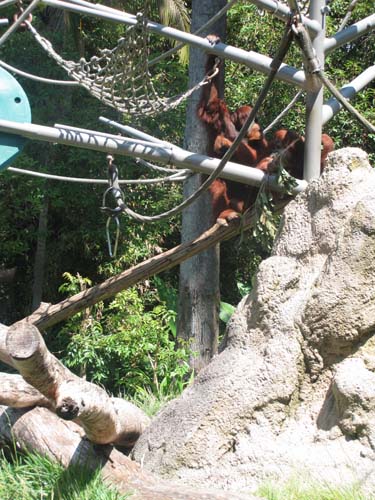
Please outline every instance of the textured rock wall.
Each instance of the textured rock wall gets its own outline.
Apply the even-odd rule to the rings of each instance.
[[[316,481],[341,484],[362,481],[366,489],[375,491],[375,322],[375,172],[368,163],[367,155],[359,149],[348,148],[332,153],[322,177],[310,183],[306,191],[289,204],[285,211],[272,256],[261,264],[253,292],[241,302],[229,325],[227,348],[199,373],[193,385],[163,409],[137,443],[133,456],[147,468],[165,476],[178,478],[187,483],[207,483],[218,487],[249,491],[268,478],[286,478],[305,472]]]

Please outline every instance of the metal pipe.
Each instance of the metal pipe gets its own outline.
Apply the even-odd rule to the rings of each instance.
[[[250,0],[250,2],[258,7],[271,13],[276,17],[284,22],[288,21],[291,13],[290,9],[285,5],[280,3],[278,0]],[[316,21],[308,18],[303,15],[301,18],[305,26],[314,34],[319,32],[321,28],[319,23]]]
[[[106,137],[99,135],[94,131],[84,133],[66,129],[60,129],[32,124],[0,120],[0,131],[11,134],[19,135],[30,139],[50,142],[113,154],[142,158],[168,164],[172,163],[181,168],[188,168],[196,172],[210,174],[219,164],[220,160],[197,154],[178,148],[168,149],[158,144],[147,146],[131,143],[124,138],[117,136],[110,136]],[[267,176],[260,170],[228,161],[221,175],[224,178],[250,185],[258,186],[266,180],[268,186],[276,191],[283,191],[274,176]],[[304,181],[297,180],[297,184],[292,193],[296,194],[303,191],[308,183]]]
[[[32,80],[48,84],[68,86],[78,86],[81,84],[77,81],[67,81],[50,79],[31,74],[18,69],[0,60],[0,66],[3,67],[9,71]],[[1,19],[0,22],[1,25]]]
[[[183,42],[219,56],[223,56],[226,58],[253,68],[265,74],[269,74],[271,71],[270,66],[271,58],[252,51],[246,51],[223,43],[219,43],[213,46],[207,39],[150,21],[147,24],[147,29],[152,32]],[[59,0],[41,0],[43,4],[62,9],[125,24],[130,25],[135,25],[137,21],[134,19],[124,15],[120,11],[116,14],[69,3]],[[276,78],[305,89],[306,81],[304,71],[285,64],[282,64],[277,74]]]
[[[132,143],[143,146],[155,146],[155,141],[150,141],[132,138],[124,137],[120,135],[110,134],[103,132],[95,131],[95,135],[103,137],[110,139],[116,139],[120,138],[128,142],[128,143]],[[76,133],[81,134],[81,133],[86,134],[92,134],[93,130],[61,124],[54,124],[54,128]]]
[[[323,88],[321,82],[316,82],[316,77],[311,73],[307,75],[307,80],[311,82],[312,90],[307,91],[306,100],[306,131],[304,155],[304,179],[309,180],[319,177],[320,173],[321,140],[322,130],[322,116],[323,94]],[[324,67],[324,50],[325,28],[325,0],[311,0],[309,10],[310,18],[320,22],[321,26],[321,31],[312,41],[312,47],[315,51],[315,54],[320,64],[322,70]]]
[[[137,17],[133,14],[129,13],[101,4],[89,2],[85,0],[70,0],[68,1],[74,4],[79,5],[86,7],[93,8],[103,11],[106,11],[116,13],[120,12],[123,14],[128,16],[132,18],[136,18]]]
[[[340,89],[340,93],[347,99],[351,99],[368,84],[375,79],[375,65],[368,68],[351,82],[345,85]],[[323,116],[323,124],[325,124],[339,112],[342,108],[342,106],[336,98],[332,97],[327,100],[323,106],[322,114]]]
[[[269,12],[279,19],[285,22],[288,21],[290,15],[290,11],[288,7],[281,3],[277,0],[250,0],[252,3],[261,9]],[[95,8],[99,10],[106,11],[119,12],[119,10],[99,4],[93,4],[85,0],[69,0],[73,3],[79,5]],[[306,17],[303,17],[303,20],[308,29],[314,32],[321,30],[319,24],[313,21]],[[208,21],[210,25],[215,21],[216,15]],[[127,13],[123,13],[131,17],[135,17],[134,15]],[[229,6],[225,6],[225,10],[227,10],[232,6],[230,5]],[[229,4],[234,4],[233,0]],[[206,27],[207,22],[203,27]]]
[[[113,120],[100,116],[99,121],[106,124],[114,127],[138,139],[148,141],[157,144],[176,148],[178,147],[167,141],[164,141],[130,126],[121,124]]]
[[[1,19],[0,20],[0,26],[5,26],[9,24],[9,20],[7,18],[3,18]]]
[[[0,8],[8,6],[16,3],[19,0],[4,0],[0,1]]]
[[[31,4],[24,10],[16,20],[1,37],[0,40],[0,46],[4,43],[13,32],[25,21],[35,8],[39,2],[41,0],[33,0]]]
[[[336,49],[371,31],[375,28],[375,14],[373,14],[359,21],[340,31],[333,36],[325,39],[324,44],[324,49],[326,54],[327,54]]]

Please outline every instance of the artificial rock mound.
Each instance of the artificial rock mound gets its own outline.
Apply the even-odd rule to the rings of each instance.
[[[306,473],[320,482],[343,484],[362,481],[367,491],[375,491],[375,301],[375,172],[368,163],[367,155],[359,149],[349,148],[332,153],[322,177],[314,182],[286,208],[272,256],[261,264],[253,292],[241,302],[228,328],[227,347],[197,377],[193,385],[163,409],[136,444],[133,454],[148,469],[168,477],[178,478],[189,484],[211,484],[217,487],[248,491],[255,488],[266,479],[287,478]]]

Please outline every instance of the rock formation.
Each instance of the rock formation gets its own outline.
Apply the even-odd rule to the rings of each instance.
[[[189,484],[202,484],[239,491],[252,491],[265,480],[282,478],[286,480],[296,474],[307,474],[316,481],[342,485],[362,481],[365,489],[375,491],[375,301],[375,172],[370,165],[366,154],[359,149],[347,148],[331,154],[323,175],[309,184],[308,188],[286,207],[271,257],[260,264],[253,291],[239,305],[228,327],[226,348],[197,376],[193,385],[163,409],[136,444],[133,455],[147,469],[167,477],[178,478]]]

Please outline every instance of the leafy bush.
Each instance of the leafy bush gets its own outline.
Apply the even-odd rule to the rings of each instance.
[[[169,310],[164,302],[160,301],[156,290],[149,289],[143,290],[133,288],[120,292],[109,304],[100,303],[70,319],[58,334],[58,349],[64,352],[62,362],[82,376],[86,376],[89,380],[102,385],[114,394],[123,393],[128,397],[146,390],[158,396],[180,393],[188,381],[189,375],[188,359],[191,354],[186,346],[181,344],[176,348],[174,323],[176,311]],[[66,281],[60,289],[71,294],[83,289],[91,284],[89,279],[64,273]]]

